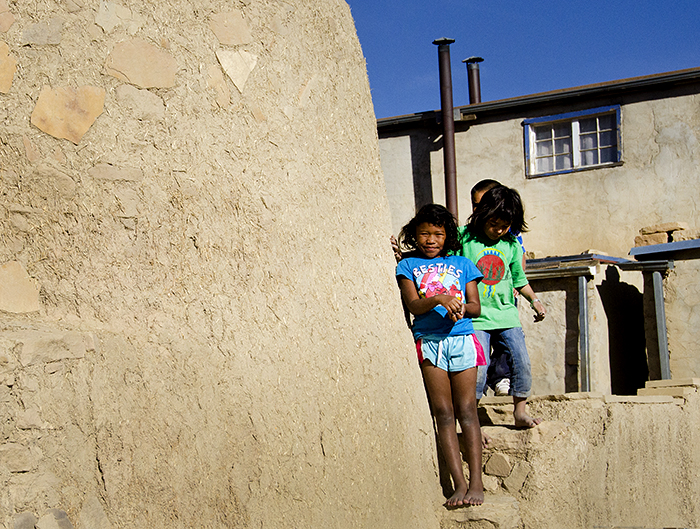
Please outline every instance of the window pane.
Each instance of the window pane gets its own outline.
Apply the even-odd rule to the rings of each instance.
[[[571,124],[567,122],[565,123],[558,123],[554,125],[554,132],[555,138],[570,137],[571,135]]]
[[[597,147],[597,134],[580,134],[580,147],[582,150],[593,149]]]
[[[540,142],[536,143],[536,156],[549,156],[553,154],[552,148],[552,144],[550,140],[545,142]]]
[[[606,114],[608,115],[599,116],[599,126],[600,130],[605,130],[617,128],[614,126],[615,122],[615,114]]]
[[[550,126],[546,126],[542,127],[534,127],[536,141],[542,140],[551,139],[552,135],[552,131]]]
[[[561,139],[555,139],[555,154],[571,153],[571,138],[565,138]]]
[[[592,118],[588,118],[579,120],[580,132],[592,132],[596,131],[596,117]]]
[[[598,153],[596,149],[592,151],[585,151],[581,153],[582,166],[594,165],[598,163]]]
[[[600,159],[601,163],[606,163],[618,161],[616,159],[616,150],[613,146],[609,148],[605,148],[600,150]]]
[[[555,162],[556,164],[556,170],[561,170],[570,169],[572,166],[571,156],[567,154],[568,155],[564,155],[556,156]]]
[[[600,147],[608,146],[612,146],[616,145],[615,136],[613,131],[606,131],[600,133]]]
[[[542,158],[537,160],[537,173],[545,173],[553,171],[553,162],[552,158]]]

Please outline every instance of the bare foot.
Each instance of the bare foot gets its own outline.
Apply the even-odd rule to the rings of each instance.
[[[482,505],[484,501],[484,497],[483,486],[475,486],[474,484],[470,484],[470,487],[463,501],[463,505],[468,506]]]
[[[514,406],[514,418],[515,426],[521,428],[533,428],[542,422],[542,418],[533,418],[527,414],[526,402],[526,398],[513,396]]]
[[[451,508],[451,509],[463,506],[465,504],[464,500],[467,493],[467,488],[466,484],[457,487],[454,493],[444,504],[447,508]]]
[[[515,426],[521,428],[533,428],[542,422],[542,418],[534,418],[525,413],[521,414],[514,415],[515,421]]]
[[[487,449],[491,447],[492,438],[481,429],[482,447],[482,448]]]

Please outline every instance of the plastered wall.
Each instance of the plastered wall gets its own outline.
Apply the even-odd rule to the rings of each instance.
[[[699,95],[685,92],[665,92],[661,98],[637,96],[613,101],[622,105],[622,165],[526,180],[522,122],[524,118],[551,115],[576,109],[594,108],[611,102],[593,101],[526,111],[521,115],[457,125],[455,140],[460,221],[465,223],[471,211],[469,191],[476,182],[486,178],[494,179],[521,192],[526,209],[526,219],[531,229],[525,239],[527,249],[541,256],[578,254],[593,248],[622,258],[627,255],[642,227],[664,222],[682,221],[692,228],[700,224],[700,214],[692,190],[697,189],[697,168],[700,155],[698,132],[700,128]],[[382,166],[389,188],[429,186],[432,202],[444,203],[444,174],[439,126],[381,133]],[[393,198],[390,203],[394,231],[411,218],[416,204],[414,197],[404,194]],[[414,164],[394,163],[397,156],[409,153]],[[420,163],[428,156],[429,164]]]
[[[153,1],[43,0],[0,2],[0,396],[0,524],[9,527],[62,510],[77,529],[116,527],[437,527],[433,504],[440,501],[429,413],[411,343],[397,299],[391,254],[386,248],[391,223],[377,151],[375,122],[363,59],[348,6],[343,1]]]

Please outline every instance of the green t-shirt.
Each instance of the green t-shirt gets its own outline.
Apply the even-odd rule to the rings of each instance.
[[[460,227],[459,232],[462,249],[461,254],[472,261],[485,277],[478,286],[480,295],[481,309],[481,315],[473,320],[474,329],[481,330],[506,329],[521,326],[513,292],[513,288],[521,288],[529,283],[522,267],[523,252],[521,246],[513,236],[507,235],[495,242],[491,241],[484,236],[477,236],[468,232],[466,227]]]

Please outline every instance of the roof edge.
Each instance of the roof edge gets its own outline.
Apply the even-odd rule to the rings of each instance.
[[[611,95],[622,91],[633,90],[679,84],[700,80],[700,67],[605,82],[568,88],[499,100],[477,103],[463,106],[455,107],[455,115],[465,115],[483,112],[500,111],[519,107],[559,101],[584,96],[592,97],[604,95]],[[434,110],[399,116],[377,119],[377,127],[381,128],[423,122],[437,119],[442,112],[438,110]]]

